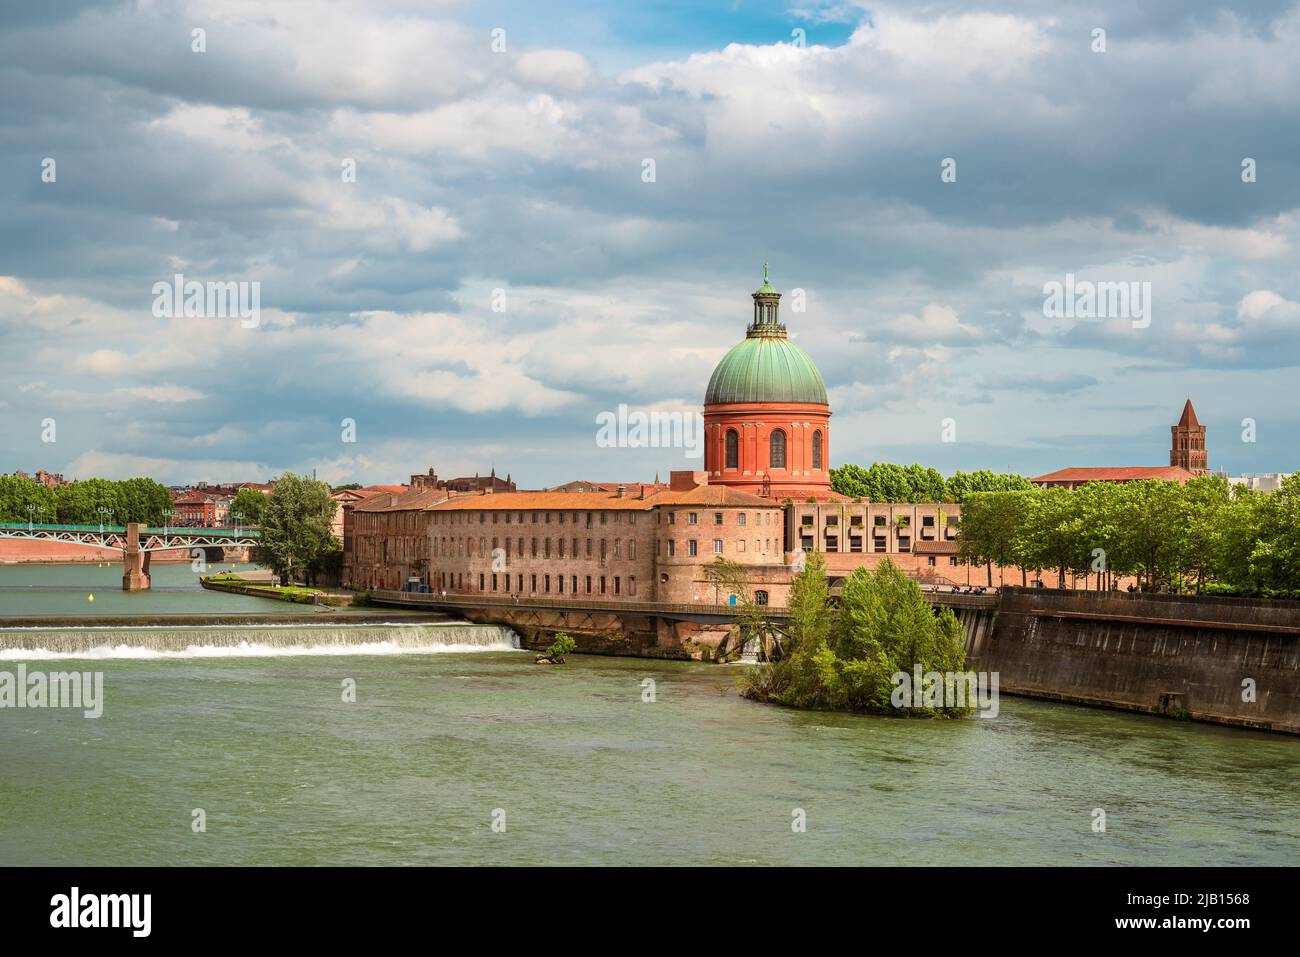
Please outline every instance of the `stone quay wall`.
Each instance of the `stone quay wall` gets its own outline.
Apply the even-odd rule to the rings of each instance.
[[[1003,692],[1289,733],[1300,734],[1300,602],[1254,599],[1008,588],[1001,595],[993,627],[968,639],[968,668],[999,673]]]

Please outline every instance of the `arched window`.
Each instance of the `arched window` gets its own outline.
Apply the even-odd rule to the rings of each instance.
[[[734,469],[738,468],[738,433],[734,430],[727,430],[725,437],[725,469]]]
[[[769,447],[770,453],[769,460],[771,468],[786,468],[786,436],[783,430],[777,429],[772,432],[769,441]]]
[[[764,606],[768,605],[769,601],[769,593],[765,590],[757,590],[755,593],[755,602],[757,605]]]
[[[812,450],[812,466],[814,470],[821,470],[823,467],[823,457],[822,434],[819,430],[813,433]]]

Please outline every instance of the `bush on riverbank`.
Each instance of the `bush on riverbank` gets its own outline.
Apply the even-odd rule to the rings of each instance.
[[[963,630],[950,610],[942,608],[937,616],[917,585],[886,559],[874,572],[861,567],[846,577],[839,609],[832,608],[823,557],[812,552],[791,586],[789,632],[778,661],[749,669],[740,680],[744,697],[807,709],[898,714],[903,713],[954,716],[971,710],[967,707],[897,708],[891,704],[895,673],[912,674],[916,666],[924,673],[961,672],[965,667]]]

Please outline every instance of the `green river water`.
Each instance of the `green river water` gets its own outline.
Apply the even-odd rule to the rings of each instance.
[[[796,712],[743,701],[731,690],[735,666],[574,656],[563,667],[536,666],[497,632],[471,626],[374,625],[270,628],[80,629],[0,634],[0,667],[104,672],[104,712],[95,720],[69,709],[0,709],[0,864],[650,864],[1293,864],[1300,861],[1300,739],[1002,696],[998,717],[927,721]],[[87,569],[44,569],[44,588],[35,611],[16,611],[27,569],[0,568],[0,614],[69,614],[47,606],[76,601]],[[249,599],[199,594],[232,610]],[[132,609],[150,615],[149,602],[171,602],[159,591]],[[1106,832],[1093,832],[1094,808],[1106,811]],[[206,832],[192,830],[193,810],[206,813]],[[796,808],[806,815],[806,832],[791,830]],[[343,683],[355,682],[356,702],[344,702]],[[654,680],[654,702],[643,700],[646,678]],[[43,646],[73,648],[52,658]]]

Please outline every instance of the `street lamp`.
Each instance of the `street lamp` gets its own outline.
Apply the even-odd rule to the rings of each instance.
[[[239,525],[242,517],[238,512],[232,510],[229,514],[231,519],[233,519],[235,533],[237,537],[240,533]]]
[[[97,510],[100,516],[99,529],[102,544],[104,533],[104,523],[105,517],[111,517],[113,513],[111,508],[103,506],[99,506]]]
[[[168,509],[164,509],[162,513],[164,517],[164,540],[169,536],[169,520],[172,514],[172,511]]]
[[[35,512],[39,512],[43,514],[44,511],[43,506],[39,506],[30,502],[26,507],[29,514],[29,533],[33,531],[33,516]]]

